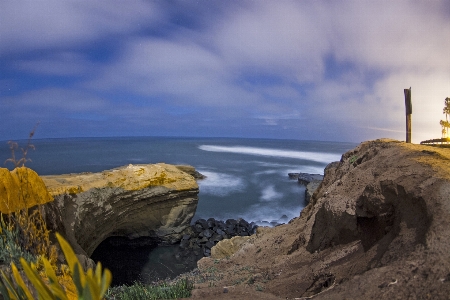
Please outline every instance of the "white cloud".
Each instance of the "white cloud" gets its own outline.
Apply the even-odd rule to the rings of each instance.
[[[231,82],[230,72],[222,60],[215,54],[201,46],[189,41],[177,39],[169,41],[158,39],[141,39],[130,42],[122,59],[104,69],[100,78],[90,83],[89,87],[105,89],[124,88],[132,92],[148,96],[166,96],[168,102],[174,105],[185,106],[197,105],[217,107],[251,105],[255,102],[254,94],[243,89]]]
[[[417,68],[434,69],[450,68],[450,62],[448,52],[450,45],[450,40],[446,37],[450,36],[450,13],[440,10],[441,5],[444,1],[347,1],[330,3],[331,34],[327,37],[332,41],[334,54],[340,59],[353,61],[359,64],[375,68],[381,68],[391,71],[399,69],[417,70]],[[335,13],[331,13],[334,9]]]
[[[415,142],[440,135],[439,120],[442,116],[443,100],[450,95],[450,17],[448,1],[398,1],[247,1],[224,5],[213,2],[188,5],[182,2],[171,5],[145,1],[99,3],[85,2],[0,2],[0,40],[0,54],[12,55],[44,48],[43,55],[22,57],[15,62],[16,71],[55,76],[78,76],[86,80],[66,88],[58,87],[11,96],[6,100],[33,106],[58,108],[64,111],[91,111],[99,114],[118,117],[131,124],[149,124],[145,116],[176,115],[176,122],[185,128],[195,116],[197,125],[209,128],[210,124],[230,130],[227,135],[240,135],[245,125],[249,134],[266,134],[277,137],[313,138],[357,140],[387,136],[403,140],[404,116],[403,89],[411,86],[413,99],[413,138]],[[91,62],[79,49],[91,42],[98,43],[103,40],[113,40],[114,62]],[[98,95],[120,94],[120,105]],[[174,14],[187,17],[182,26],[174,21]],[[20,80],[9,81],[8,86],[20,86]],[[199,18],[193,26],[188,19]],[[174,9],[181,3],[184,11]]]
[[[154,2],[144,1],[111,1],[107,3],[90,1],[58,1],[28,1],[24,2],[10,1],[1,1],[0,7],[0,54],[10,54],[20,52],[25,52],[35,49],[63,48],[76,46],[86,42],[90,42],[113,35],[129,33],[141,29],[141,25],[159,21],[163,15]]]
[[[243,9],[236,13],[230,14],[229,18],[221,21],[214,32],[217,44],[227,63],[237,68],[245,68],[247,72],[264,73],[275,73],[289,80],[302,81],[314,81],[321,77],[324,70],[323,56],[329,50],[329,43],[323,34],[325,29],[320,21],[323,15],[321,9],[315,5],[307,2],[266,2],[255,3],[251,7]]]

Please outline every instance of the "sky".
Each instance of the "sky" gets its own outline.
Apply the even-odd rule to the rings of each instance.
[[[384,137],[405,140],[405,117],[404,88],[412,88],[412,140],[416,143],[426,139],[442,137],[439,120],[446,119],[442,112],[445,97],[450,97],[450,0],[406,1],[400,0],[352,1],[216,0],[150,1],[51,1],[0,1],[0,140],[25,139],[38,121],[35,138],[132,136],[227,137],[266,138],[358,142]]]

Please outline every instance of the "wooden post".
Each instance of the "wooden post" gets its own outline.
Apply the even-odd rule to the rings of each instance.
[[[412,103],[411,100],[411,87],[408,89],[404,89],[405,100],[406,118],[406,141],[407,143],[411,143],[411,130],[412,132],[411,125]]]

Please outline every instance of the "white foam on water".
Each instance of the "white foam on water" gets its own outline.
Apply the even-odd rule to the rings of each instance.
[[[200,173],[206,176],[206,178],[198,181],[200,193],[223,197],[235,192],[241,191],[245,188],[245,184],[242,178],[231,175],[225,173],[221,173],[208,171],[199,170]]]
[[[260,166],[267,167],[274,167],[278,168],[283,167],[291,167],[291,165],[287,164],[274,163],[258,161],[255,161],[256,164]]]
[[[256,176],[265,175],[278,174],[281,172],[278,170],[267,170],[263,171],[260,171],[252,173]]]
[[[270,226],[272,225],[262,222],[270,222],[274,221],[280,223],[286,223],[293,218],[298,217],[303,207],[299,205],[300,206],[291,207],[288,209],[284,207],[275,207],[259,203],[261,204],[256,204],[252,205],[250,209],[245,214],[244,212],[243,218],[249,222],[255,222],[261,226]],[[281,219],[284,214],[288,217],[287,220]]]
[[[202,145],[198,148],[205,151],[218,152],[223,152],[245,154],[263,156],[279,157],[299,159],[306,160],[323,163],[327,163],[335,161],[340,160],[341,155],[337,154],[330,153],[316,152],[296,151],[276,149],[266,148],[262,148],[242,146],[226,146],[206,145]]]
[[[277,192],[275,189],[274,185],[270,185],[266,187],[261,191],[262,194],[260,198],[261,201],[268,202],[274,200],[279,199],[283,197],[283,193]]]

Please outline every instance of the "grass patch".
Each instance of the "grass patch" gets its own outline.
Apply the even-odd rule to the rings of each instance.
[[[151,299],[171,299],[186,298],[191,296],[191,292],[193,288],[193,283],[188,280],[188,279],[184,278],[170,284],[165,283],[154,285],[145,285],[141,283],[137,282],[133,285],[129,286],[123,285],[124,286],[113,287],[108,290],[105,296],[105,299],[110,300],[128,300]]]

